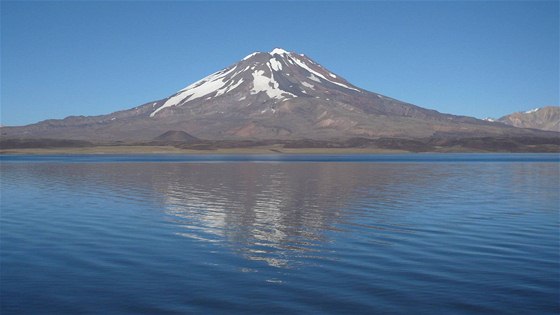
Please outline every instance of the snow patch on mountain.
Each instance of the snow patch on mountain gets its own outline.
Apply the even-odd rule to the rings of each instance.
[[[253,53],[252,53],[248,55],[242,59],[244,61],[249,59],[254,56],[258,54],[260,52],[255,52]]]
[[[287,54],[288,54],[290,53],[285,50],[280,48],[275,48],[270,52],[270,56],[271,54],[272,56],[276,54],[282,55]]]
[[[269,62],[271,67],[276,71],[278,71],[282,70],[282,65],[276,58],[272,58]]]
[[[358,89],[353,88],[341,83],[333,81],[328,79],[320,73],[312,69],[308,66],[302,61],[296,58],[294,60],[298,66],[305,69],[306,70],[313,75],[314,75],[327,81],[345,88],[353,90],[360,92]]]
[[[168,99],[165,103],[150,114],[150,117],[154,117],[157,113],[165,108],[187,102],[195,99],[200,98],[217,91],[220,95],[230,90],[226,85],[225,77],[236,69],[237,65],[228,70],[227,68],[212,74],[192,84],[181,90],[176,94]]]
[[[536,108],[525,112],[527,114],[533,113],[538,111],[540,108]]]
[[[251,66],[248,66],[243,69],[236,72],[232,77],[235,77],[239,74],[246,72]]]
[[[308,87],[306,88],[314,89],[314,85],[306,82],[304,81],[301,82],[303,86]]]
[[[316,82],[321,83],[320,79],[315,76],[312,74],[310,74],[310,76],[308,78]]]
[[[285,60],[287,60],[287,62],[293,65],[294,65],[294,63],[292,59],[292,57],[291,59],[289,55],[287,56],[286,56]]]
[[[236,88],[242,83],[243,83],[243,79],[241,79],[236,83],[234,85],[233,80],[232,80],[228,86],[225,86],[217,91],[215,97],[228,93],[230,91],[231,91]]]
[[[268,112],[272,112],[273,114],[276,113],[276,109],[271,108],[267,108],[260,111],[262,112],[259,113],[264,114]]]
[[[254,95],[260,92],[265,92],[270,98],[283,100],[288,97],[297,97],[293,94],[279,89],[279,84],[274,79],[272,72],[270,78],[264,75],[265,74],[264,70],[257,70],[252,73],[253,77],[253,89],[249,92]]]

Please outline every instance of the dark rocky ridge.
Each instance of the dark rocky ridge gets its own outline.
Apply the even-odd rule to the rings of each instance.
[[[410,152],[560,152],[560,137],[436,137],[409,139],[397,138],[356,138],[332,140],[314,140],[310,139],[292,140],[208,140],[198,139],[182,132],[170,131],[155,140],[147,142],[124,143],[120,142],[100,143],[94,143],[78,140],[48,139],[0,139],[0,150],[29,149],[29,148],[52,149],[80,148],[102,146],[117,146],[121,147],[132,146],[146,146],[146,152],[150,152],[149,147],[158,146],[171,146],[182,149],[205,151],[210,153],[215,150],[226,149],[243,149],[260,148],[281,154],[286,149],[323,149],[326,153],[330,149],[346,149],[350,152],[355,149],[388,150],[396,150]]]
[[[0,149],[14,149],[37,148],[67,148],[88,147],[92,147],[96,145],[92,143],[87,141],[80,140],[58,139],[27,139],[0,139]]]

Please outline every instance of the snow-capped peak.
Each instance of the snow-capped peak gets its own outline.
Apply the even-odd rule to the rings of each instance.
[[[277,54],[282,56],[286,55],[290,55],[290,52],[287,51],[281,48],[274,48],[271,52],[267,53],[271,56],[273,56]],[[256,51],[248,55],[242,59],[243,61],[247,60],[256,55],[260,53],[262,53],[258,51]]]
[[[536,108],[525,112],[527,114],[533,113],[538,111],[540,108]]]
[[[363,92],[349,85],[346,81],[325,69],[308,58],[295,53],[289,52],[281,48],[275,48],[270,52],[254,52],[246,56],[243,61],[223,69],[189,85],[168,98],[150,113],[150,117],[154,117],[167,108],[182,106],[189,104],[195,107],[208,103],[223,104],[234,104],[233,98],[237,101],[244,100],[244,104],[249,104],[257,102],[267,102],[271,99],[273,103],[278,103],[295,98],[316,96],[308,93],[315,94],[333,88],[333,85],[357,92]]]
[[[289,54],[289,52],[281,48],[274,48],[270,53],[270,55],[274,55],[277,54],[281,55],[285,54]]]

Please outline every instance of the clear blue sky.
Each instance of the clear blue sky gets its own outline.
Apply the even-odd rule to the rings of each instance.
[[[18,125],[67,116],[103,114],[132,107],[168,96],[192,82],[233,63],[254,51],[271,51],[275,46],[305,54],[359,87],[438,111],[480,117],[498,117],[511,112],[559,103],[559,1],[539,2],[489,2],[479,1],[457,2],[138,2],[11,2],[1,1],[1,124]]]

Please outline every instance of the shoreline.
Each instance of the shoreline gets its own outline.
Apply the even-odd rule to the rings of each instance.
[[[223,148],[203,150],[183,149],[172,146],[102,146],[80,147],[38,148],[24,148],[0,149],[0,155],[100,155],[135,155],[139,154],[160,155],[272,155],[288,155],[307,154],[326,155],[343,154],[350,155],[373,154],[424,154],[437,153],[442,154],[465,153],[482,154],[486,153],[490,154],[505,153],[545,153],[558,154],[560,152],[526,151],[520,152],[502,151],[474,150],[470,148],[458,147],[443,147],[433,151],[419,151],[419,152],[395,149],[375,148],[284,148],[278,145],[261,146],[255,147]]]
[[[171,146],[96,146],[92,147],[40,148],[26,148],[0,149],[0,155],[69,155],[73,154],[96,155],[102,155],[121,154],[126,155],[131,154],[155,154],[153,155],[168,154],[209,155],[248,154],[248,155],[299,154],[409,154],[414,152],[402,150],[367,148],[284,148],[277,146],[251,147],[249,148],[224,148],[205,150],[182,149]]]

